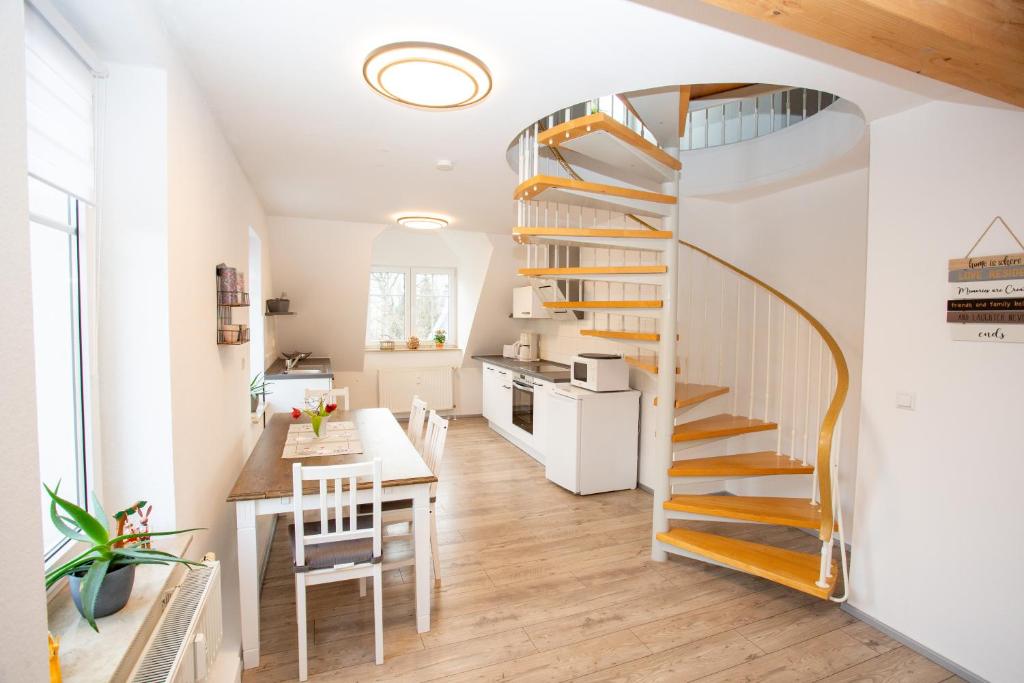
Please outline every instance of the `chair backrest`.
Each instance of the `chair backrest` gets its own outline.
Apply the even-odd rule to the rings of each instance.
[[[307,402],[310,400],[317,400],[323,396],[327,403],[333,402],[338,404],[341,409],[345,411],[350,410],[350,395],[348,387],[341,387],[328,390],[322,389],[311,389],[307,388],[305,391],[305,398]]]
[[[293,508],[295,523],[296,565],[305,565],[305,546],[321,543],[372,537],[374,558],[381,558],[381,504],[382,460],[378,458],[372,461],[350,464],[322,466],[304,466],[300,463],[293,463]],[[318,481],[318,495],[319,522],[316,533],[306,534],[303,511],[303,482],[312,480]],[[372,477],[372,529],[358,529],[358,477]],[[330,511],[332,501],[336,523],[334,531],[329,530]],[[349,512],[349,529],[344,531],[344,509],[347,505]],[[333,491],[329,491],[328,480],[333,482]],[[347,490],[343,490],[343,482],[347,483]]]
[[[420,449],[423,436],[423,427],[427,414],[428,406],[427,402],[414,395],[412,401],[407,429],[407,433],[410,440],[417,449]]]
[[[439,477],[443,458],[448,425],[448,421],[440,417],[435,410],[430,410],[422,452],[424,460],[434,475]],[[431,486],[431,494],[436,493],[436,483]]]

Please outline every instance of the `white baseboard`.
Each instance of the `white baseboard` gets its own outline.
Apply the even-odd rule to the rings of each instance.
[[[842,610],[873,627],[912,650],[945,668],[970,683],[989,683],[986,679],[973,673],[949,659],[900,632],[894,629],[847,603],[841,605]]]
[[[222,647],[207,678],[210,683],[241,683],[242,667],[241,651],[238,648]]]

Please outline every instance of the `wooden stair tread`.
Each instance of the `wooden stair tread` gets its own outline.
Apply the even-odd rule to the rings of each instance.
[[[572,228],[556,227],[516,227],[512,229],[514,235],[535,236],[568,237],[596,237],[642,239],[672,239],[672,232],[663,230],[635,229]]]
[[[544,302],[545,308],[560,309],[619,308],[625,309],[634,308],[663,308],[663,301],[659,300],[613,300],[611,301],[562,301]]]
[[[635,368],[656,374],[658,373],[658,366],[655,359],[642,358],[637,356],[631,356],[627,355],[622,357],[627,364],[628,365]],[[677,366],[675,370],[675,374],[680,374],[681,369]]]
[[[711,438],[733,436],[748,433],[773,430],[777,428],[777,424],[755,419],[722,413],[718,415],[677,425],[673,434],[672,442],[683,442]]]
[[[660,334],[656,333],[649,333],[587,329],[585,330],[580,330],[580,334],[584,336],[623,340],[648,341],[660,341]]]
[[[811,504],[809,499],[753,496],[711,495],[687,495],[679,494],[664,502],[663,508],[668,510],[772,524],[817,530],[820,526],[820,506]]]
[[[725,394],[729,392],[729,388],[720,386],[689,383],[677,383],[674,406],[677,409],[695,405],[711,398]],[[654,405],[658,406],[658,397],[654,397]]]
[[[519,269],[518,274],[525,276],[585,275],[589,274],[598,275],[661,274],[667,272],[667,265],[636,265],[634,266],[612,266],[578,267],[538,268],[525,268]]]
[[[831,564],[831,575],[827,580],[827,587],[820,587],[816,585],[820,569],[820,557],[817,553],[813,554],[797,552],[776,547],[693,530],[683,527],[677,527],[657,535],[657,539],[664,543],[707,558],[741,571],[764,578],[822,599],[828,599],[834,591],[839,572],[834,559]]]
[[[675,462],[668,472],[670,477],[754,476],[808,474],[813,473],[814,468],[786,455],[778,455],[773,450],[747,453],[688,459]]]
[[[595,113],[572,120],[549,129],[538,135],[538,143],[556,147],[589,134],[603,132],[609,134],[642,152],[665,167],[675,170],[681,170],[681,163],[676,159],[629,128],[604,113]]]
[[[546,190],[551,189],[557,189],[594,194],[633,200],[669,205],[677,203],[676,197],[671,195],[615,185],[577,180],[570,178],[540,174],[523,182],[515,189],[513,199],[529,199],[534,200]]]

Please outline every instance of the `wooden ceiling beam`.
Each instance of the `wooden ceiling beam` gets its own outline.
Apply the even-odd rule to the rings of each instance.
[[[1024,107],[1024,3],[1014,0],[701,0],[707,4],[751,17],[904,69],[1005,102]]]

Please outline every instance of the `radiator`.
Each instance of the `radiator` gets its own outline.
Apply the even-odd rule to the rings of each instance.
[[[446,410],[454,408],[453,397],[453,367],[431,367],[429,368],[404,368],[384,369],[378,370],[378,384],[379,406],[388,408],[395,413],[409,413],[413,396],[417,395],[427,403],[431,410]]]
[[[204,566],[185,571],[183,579],[175,589],[129,680],[139,683],[200,683],[207,681],[221,644],[222,632],[220,565],[219,561],[205,561]]]

